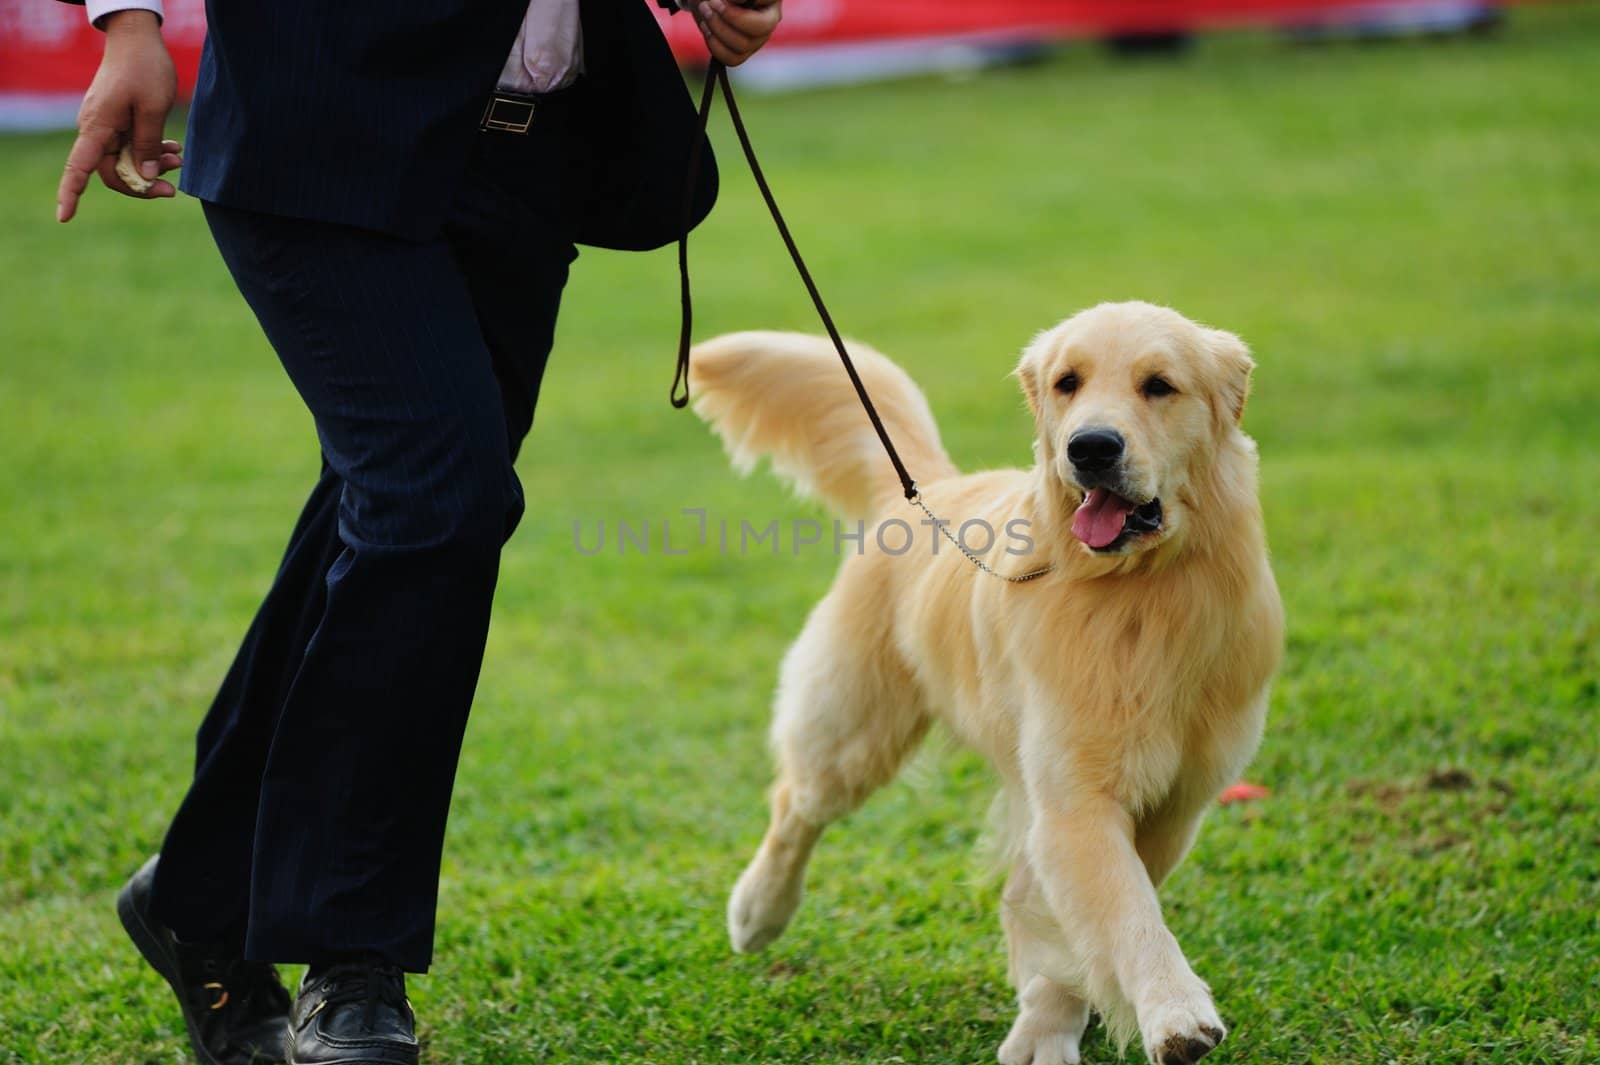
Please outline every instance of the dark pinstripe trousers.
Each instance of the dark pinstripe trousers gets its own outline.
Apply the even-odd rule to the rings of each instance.
[[[442,235],[421,244],[350,227],[264,215],[207,203],[205,213],[221,255],[314,418],[324,464],[271,587],[198,734],[196,774],[163,845],[153,896],[157,916],[185,939],[238,945],[253,959],[297,963],[371,952],[419,973],[431,960],[440,855],[457,759],[482,657],[501,547],[524,511],[512,462],[531,420],[574,247],[562,197],[560,121],[551,118],[529,136],[483,133]]]

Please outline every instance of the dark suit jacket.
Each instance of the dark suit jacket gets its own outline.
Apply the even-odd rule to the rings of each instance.
[[[438,233],[450,198],[467,161],[482,112],[526,12],[527,0],[212,0],[206,5],[209,27],[189,122],[181,189],[199,198],[247,210],[360,226],[415,240]],[[586,66],[574,159],[550,162],[574,168],[578,241],[604,247],[645,250],[677,239],[682,229],[682,190],[691,147],[698,135],[693,103],[644,0],[581,0]],[[708,214],[716,195],[716,171],[706,145],[690,224]]]

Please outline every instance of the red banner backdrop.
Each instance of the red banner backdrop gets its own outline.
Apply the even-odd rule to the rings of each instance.
[[[103,35],[88,24],[83,8],[53,0],[0,0],[0,93],[81,94],[91,81],[103,50]],[[185,97],[192,91],[205,31],[204,0],[165,0],[164,34],[179,72],[180,90]]]
[[[1427,6],[1428,0],[785,0],[783,25],[770,46],[774,51],[815,45],[915,39],[1021,40],[1202,29],[1254,24],[1276,24],[1311,18],[1357,17],[1375,10]],[[670,18],[662,11],[659,16],[675,54],[684,62],[705,63],[708,54],[697,28],[688,18]]]
[[[893,0],[786,0],[783,26],[771,47],[775,51],[833,43],[928,39],[1015,39],[1185,29],[1362,13],[1383,8],[1419,7],[1416,0]],[[103,47],[100,34],[87,24],[82,8],[49,0],[0,0],[0,94],[80,94],[92,77]],[[183,93],[191,91],[205,30],[204,0],[166,0],[165,36],[176,63]],[[671,17],[657,10],[674,51],[684,62],[703,63],[707,55],[697,28],[688,16]]]

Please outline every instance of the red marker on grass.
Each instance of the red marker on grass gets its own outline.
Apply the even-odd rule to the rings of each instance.
[[[1261,785],[1240,781],[1224,789],[1219,796],[1218,802],[1225,805],[1239,802],[1252,801],[1267,798],[1271,793],[1269,789]]]

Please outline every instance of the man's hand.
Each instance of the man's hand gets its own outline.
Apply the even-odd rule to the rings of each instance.
[[[781,0],[746,0],[742,3],[732,0],[697,0],[695,14],[711,54],[728,67],[740,65],[765,44],[781,21]]]
[[[106,47],[102,61],[77,116],[79,134],[69,154],[58,190],[57,221],[68,222],[76,213],[78,202],[95,172],[107,187],[136,198],[162,198],[175,196],[174,185],[156,177],[182,165],[180,144],[162,139],[164,122],[176,98],[176,74],[154,13],[144,10],[117,11],[105,17]],[[144,193],[134,193],[115,171],[118,153],[125,144],[131,144],[134,163],[143,177],[154,183]]]

